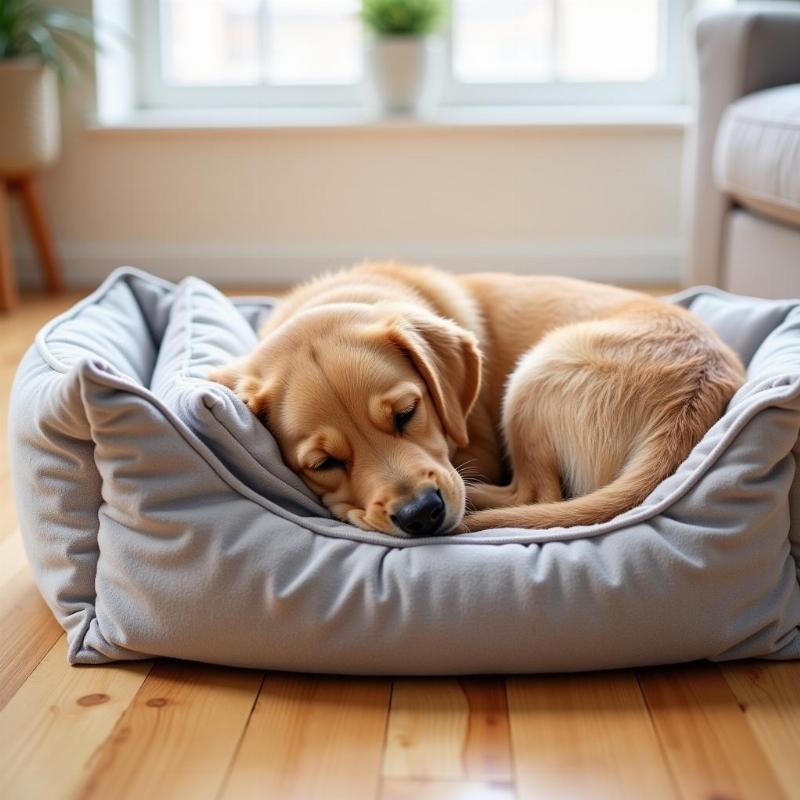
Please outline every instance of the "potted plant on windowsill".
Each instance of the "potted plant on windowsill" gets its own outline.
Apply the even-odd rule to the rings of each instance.
[[[88,17],[60,8],[42,5],[31,0],[0,0],[0,177],[13,177],[30,174],[55,161],[60,152],[60,127],[58,81],[66,76],[69,66],[85,69],[90,67],[90,54],[96,46],[93,22]]]
[[[368,82],[383,111],[393,113],[420,112],[425,105],[432,105],[440,88],[444,63],[444,48],[440,36],[436,35],[443,21],[446,9],[445,0],[362,0],[362,20],[371,36],[365,48],[365,63]]]

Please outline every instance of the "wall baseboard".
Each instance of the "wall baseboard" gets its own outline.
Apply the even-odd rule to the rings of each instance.
[[[226,285],[291,284],[327,270],[341,267],[366,259],[393,259],[413,263],[428,263],[457,272],[502,271],[525,274],[555,274],[602,281],[645,285],[670,284],[679,282],[681,245],[678,239],[584,239],[580,240],[540,240],[471,242],[451,241],[415,242],[360,242],[304,244],[218,243],[63,243],[58,248],[67,283],[75,287],[98,284],[114,267],[131,264],[174,282],[190,275]],[[20,243],[17,252],[18,273],[23,286],[37,283],[38,266],[34,255],[27,243]]]

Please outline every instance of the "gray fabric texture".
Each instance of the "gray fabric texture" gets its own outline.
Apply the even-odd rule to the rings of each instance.
[[[723,269],[728,286],[735,286],[738,293],[763,297],[800,297],[800,227],[792,227],[754,213],[746,208],[735,208],[728,213],[726,224],[726,245],[723,260]],[[768,271],[760,268],[766,261],[769,265]]]
[[[720,124],[714,152],[714,172],[717,185],[740,204],[764,215],[790,225],[800,226],[800,82],[747,95],[729,106]]]
[[[800,656],[800,592],[796,559],[800,556],[800,483],[795,477],[800,410],[800,303],[742,298],[708,289],[691,290],[673,298],[708,320],[748,363],[748,381],[683,465],[640,506],[602,525],[540,531],[494,530],[437,539],[401,540],[334,521],[283,463],[273,439],[229,390],[202,378],[207,368],[247,351],[255,341],[254,327],[270,312],[270,300],[232,302],[194,278],[176,286],[126,267],[113,273],[96,293],[43,328],[21,365],[14,384],[10,414],[11,460],[23,539],[38,585],[68,636],[72,663],[98,663],[157,655],[260,668],[363,674],[434,674],[562,671],[742,657],[793,658]]]
[[[735,202],[728,192],[717,184],[713,171],[719,127],[730,105],[745,96],[771,88],[800,83],[800,3],[794,2],[742,3],[731,9],[699,9],[692,13],[694,40],[694,72],[695,118],[688,132],[684,176],[684,201],[689,247],[685,263],[686,284],[703,283],[720,286],[731,291],[750,293],[751,281],[737,283],[738,274],[726,270],[726,255],[734,249],[727,229]],[[760,254],[757,271],[761,279],[756,295],[768,297],[783,297],[782,288],[790,281],[794,288],[790,296],[800,296],[800,275],[779,257],[771,243]],[[763,151],[759,148],[742,155],[738,162],[763,158]],[[800,232],[790,229],[799,239]],[[762,144],[751,139],[750,145]]]

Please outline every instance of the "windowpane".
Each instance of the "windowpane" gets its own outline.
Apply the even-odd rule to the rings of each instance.
[[[162,15],[162,44],[164,81],[173,85],[247,84],[257,83],[260,79],[259,0],[165,0],[161,3]]]
[[[320,84],[353,82],[358,79],[361,68],[361,28],[358,16],[359,0],[269,0],[266,41],[266,72],[269,82],[281,84],[312,83]]]
[[[560,0],[558,34],[559,78],[568,81],[644,81],[655,76],[657,69],[659,4],[658,0]]]
[[[265,82],[275,84],[338,84],[356,82],[361,71],[361,28],[358,14],[361,0],[161,0],[163,37],[163,70],[165,83],[176,85],[238,85]]]
[[[453,66],[456,79],[469,83],[500,83],[546,81],[587,82],[630,82],[645,81],[655,76],[658,66],[659,44],[660,0],[453,0]]]
[[[550,0],[453,0],[453,67],[456,78],[466,82],[508,82],[541,81],[550,78],[552,17]]]

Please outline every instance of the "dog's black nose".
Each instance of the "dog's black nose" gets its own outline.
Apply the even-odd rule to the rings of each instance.
[[[398,527],[406,533],[412,536],[430,536],[435,534],[441,527],[446,514],[445,504],[438,490],[430,489],[418,495],[400,507],[391,518]]]

